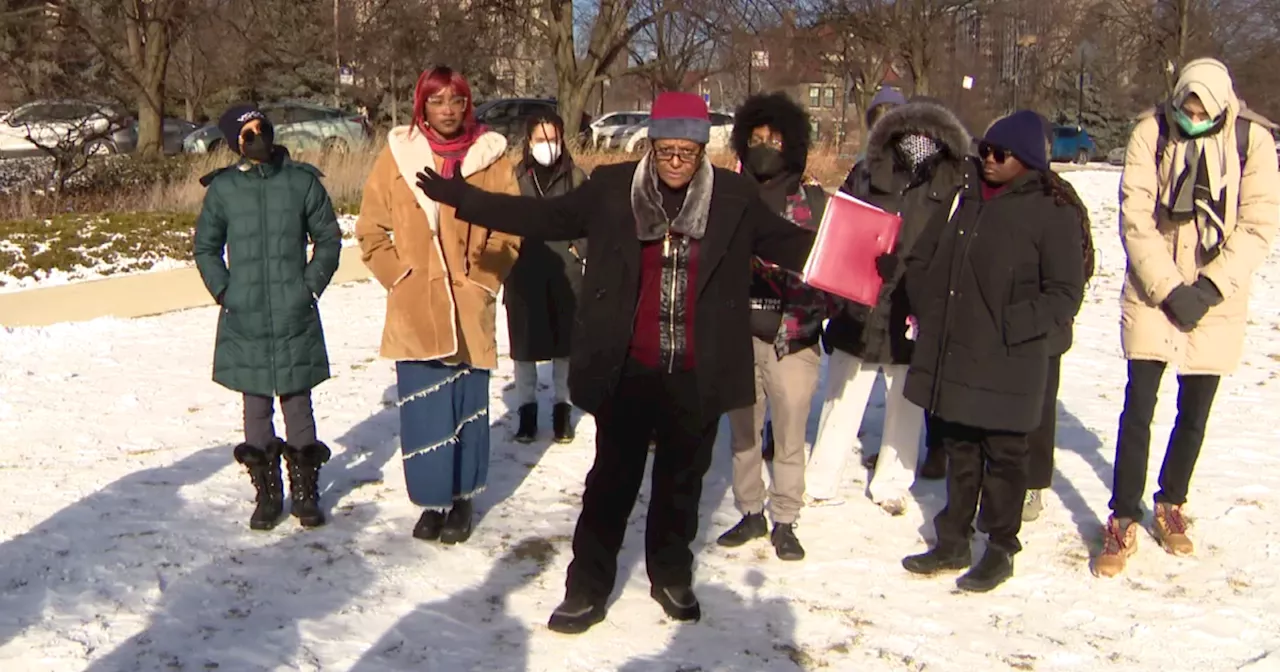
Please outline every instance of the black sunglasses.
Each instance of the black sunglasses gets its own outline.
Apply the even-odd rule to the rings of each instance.
[[[1008,151],[1003,148],[996,146],[986,142],[980,142],[978,146],[978,153],[981,158],[985,160],[986,158],[991,157],[998,163],[1004,163],[1011,155]]]

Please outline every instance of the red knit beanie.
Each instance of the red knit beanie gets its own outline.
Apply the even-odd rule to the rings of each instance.
[[[648,136],[650,140],[667,139],[685,139],[704,145],[709,142],[710,132],[710,119],[706,104],[700,96],[691,93],[663,92],[657,97],[652,107]]]

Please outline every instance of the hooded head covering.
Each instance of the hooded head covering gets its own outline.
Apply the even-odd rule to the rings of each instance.
[[[867,107],[866,114],[867,126],[873,125],[875,110],[881,106],[895,107],[906,104],[907,100],[903,94],[896,89],[889,87],[881,87],[876,93]]]
[[[1225,188],[1228,183],[1238,183],[1243,170],[1235,156],[1235,121],[1240,109],[1229,72],[1224,64],[1211,57],[1192,60],[1182,69],[1169,104],[1161,113],[1166,115],[1169,144],[1165,159],[1171,161],[1172,184],[1161,190],[1163,204],[1176,216],[1197,215],[1197,220],[1220,220],[1226,217]],[[1183,133],[1174,115],[1192,94],[1197,96],[1208,114],[1216,120],[1213,130],[1191,138]],[[1210,230],[1202,226],[1202,236],[1213,237]],[[1209,247],[1216,247],[1215,241],[1202,241]]]

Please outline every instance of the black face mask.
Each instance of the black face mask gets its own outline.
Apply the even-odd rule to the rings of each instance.
[[[257,162],[266,162],[271,159],[273,148],[273,139],[270,133],[257,133],[251,130],[243,135],[241,141],[241,152],[244,157]]]
[[[758,145],[748,149],[746,160],[746,165],[753,175],[760,178],[769,179],[777,176],[786,170],[786,162],[781,151],[775,148],[764,145]]]

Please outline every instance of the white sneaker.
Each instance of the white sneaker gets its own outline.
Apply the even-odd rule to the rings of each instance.
[[[1037,520],[1043,511],[1045,506],[1043,498],[1043,492],[1040,490],[1027,490],[1025,497],[1021,517],[1024,522],[1031,522]]]
[[[804,502],[806,506],[815,508],[840,506],[845,504],[845,500],[839,497],[823,498],[819,499],[808,495],[804,495]]]

